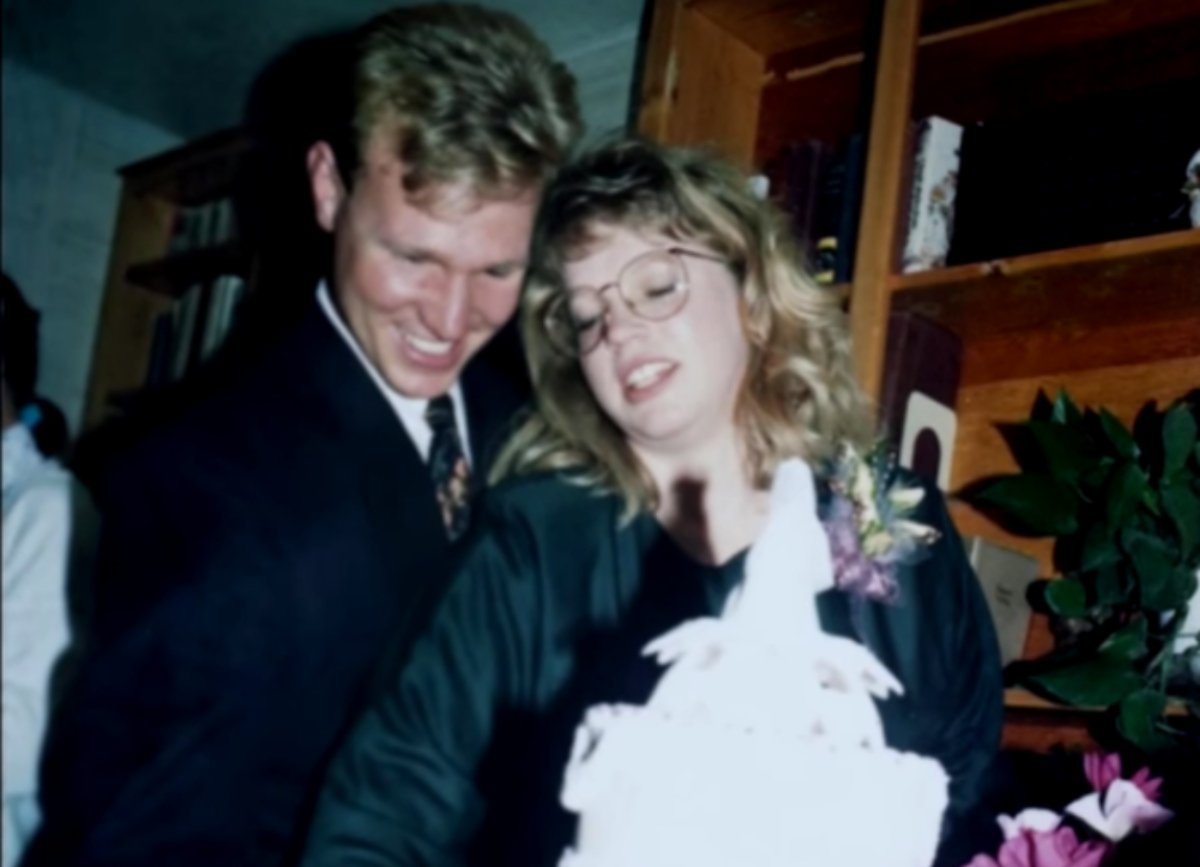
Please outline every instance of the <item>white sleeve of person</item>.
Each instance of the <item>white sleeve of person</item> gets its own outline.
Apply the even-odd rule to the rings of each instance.
[[[49,684],[52,667],[69,640],[66,589],[65,585],[72,525],[71,491],[70,478],[63,472],[54,472],[30,485],[5,509],[3,530],[3,787],[6,804],[12,796],[35,793],[39,754],[46,721]]]

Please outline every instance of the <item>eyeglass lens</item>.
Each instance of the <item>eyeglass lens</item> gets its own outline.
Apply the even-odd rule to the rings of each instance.
[[[668,251],[652,251],[633,260],[623,269],[615,285],[627,306],[637,315],[643,318],[657,320],[669,317],[679,309],[686,294],[686,275],[679,260]],[[570,336],[578,351],[585,352],[594,347],[600,338],[605,313],[612,302],[603,298],[603,293],[613,286],[597,290],[586,286],[569,292],[563,313],[567,322],[560,323],[570,331]]]

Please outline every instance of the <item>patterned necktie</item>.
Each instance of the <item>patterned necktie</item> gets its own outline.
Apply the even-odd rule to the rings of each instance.
[[[464,532],[468,524],[470,509],[471,477],[470,468],[464,453],[456,424],[453,403],[447,394],[429,401],[424,417],[431,428],[432,434],[429,456],[429,465],[438,503],[450,541],[455,540]]]

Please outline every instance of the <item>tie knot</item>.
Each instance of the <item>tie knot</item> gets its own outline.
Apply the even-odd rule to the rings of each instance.
[[[425,411],[425,419],[434,431],[456,428],[452,399],[446,394],[430,400]]]

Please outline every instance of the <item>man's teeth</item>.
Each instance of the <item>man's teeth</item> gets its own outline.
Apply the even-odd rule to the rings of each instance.
[[[431,355],[442,355],[448,353],[453,345],[453,342],[432,340],[418,337],[414,335],[409,334],[404,337],[414,348],[423,353]]]
[[[670,369],[671,364],[667,362],[650,362],[637,367],[627,376],[626,381],[627,386],[635,388],[642,388],[647,386],[658,379]]]

